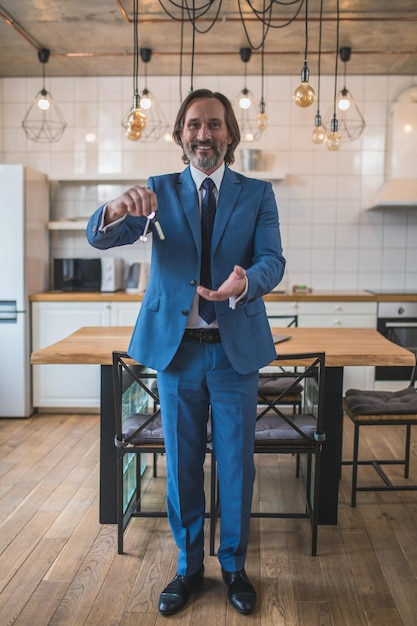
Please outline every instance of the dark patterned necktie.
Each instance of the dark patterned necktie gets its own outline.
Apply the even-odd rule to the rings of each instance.
[[[213,189],[215,185],[211,178],[206,178],[202,183],[205,193],[202,201],[201,214],[202,242],[202,248],[200,284],[205,287],[211,289],[210,253],[212,233],[216,209],[216,200]],[[199,299],[199,315],[208,324],[212,323],[215,318],[215,310],[214,303],[201,297]]]

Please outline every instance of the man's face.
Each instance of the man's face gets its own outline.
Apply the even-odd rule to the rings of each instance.
[[[232,140],[225,121],[225,110],[223,104],[215,98],[205,98],[192,101],[185,113],[184,127],[181,133],[181,140],[184,152],[192,165],[208,174],[218,168],[224,160],[228,146]]]

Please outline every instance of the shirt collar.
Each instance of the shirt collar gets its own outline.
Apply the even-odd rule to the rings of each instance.
[[[208,176],[205,172],[203,172],[190,164],[190,172],[193,179],[195,183],[197,190],[200,190],[201,186],[203,182],[207,177],[211,178],[216,186],[216,189],[219,190],[223,177],[225,169],[224,161],[217,169]]]

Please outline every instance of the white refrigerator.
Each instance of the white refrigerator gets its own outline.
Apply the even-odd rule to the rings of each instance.
[[[32,414],[30,353],[31,349],[30,312],[29,295],[36,292],[44,291],[48,286],[49,239],[48,234],[49,204],[49,188],[46,174],[18,165],[0,165],[0,361],[0,418],[22,418]]]

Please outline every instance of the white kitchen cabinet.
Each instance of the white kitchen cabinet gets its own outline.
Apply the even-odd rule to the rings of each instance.
[[[84,326],[134,326],[141,302],[40,302],[32,302],[32,350],[38,350],[62,339]],[[33,405],[37,407],[67,409],[78,408],[98,410],[100,403],[100,365],[37,365],[32,367],[33,395]]]
[[[377,306],[376,302],[354,302],[350,301],[324,302],[303,302],[298,302],[298,322],[300,327],[341,327],[339,328],[367,327],[376,328],[377,310]],[[350,367],[348,366],[344,368],[344,391],[349,388],[366,389],[374,389],[375,368],[370,366],[358,367],[360,366]]]
[[[375,302],[354,302],[350,301],[324,302],[307,302],[303,301],[298,303],[299,326],[308,327],[369,327],[376,328],[377,306]]]

